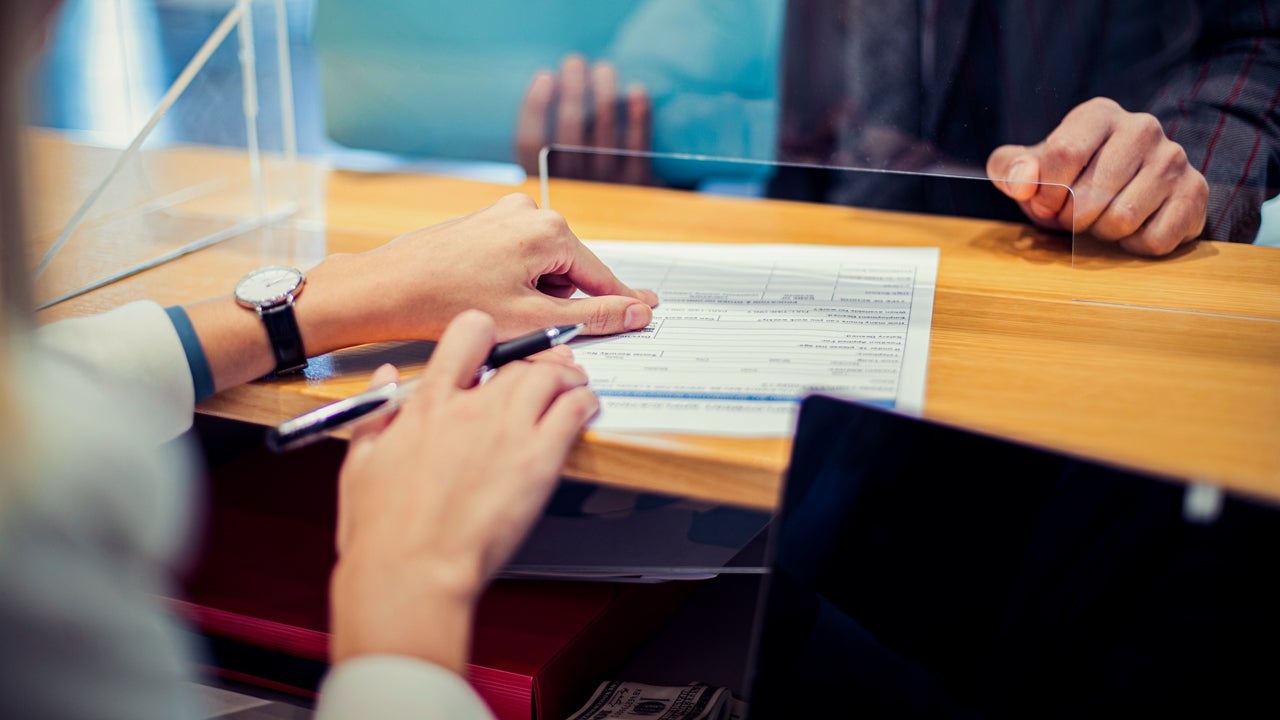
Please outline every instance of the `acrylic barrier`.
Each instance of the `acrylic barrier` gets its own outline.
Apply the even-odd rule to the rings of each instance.
[[[52,174],[59,191],[57,198],[38,198],[32,222],[37,302],[41,309],[228,239],[257,233],[268,243],[297,243],[294,222],[315,206],[312,179],[298,164],[285,1],[281,0],[222,0],[176,14],[172,2],[69,3],[50,38],[34,90],[33,127],[30,140],[39,146],[42,162],[35,172]]]
[[[971,209],[973,197],[1004,196],[987,178],[921,174],[549,146],[545,152],[541,202],[553,209],[630,285],[656,290],[661,300],[649,328],[623,336],[577,343],[574,349],[602,400],[601,428],[608,430],[779,436],[792,426],[796,400],[806,392],[824,392],[909,412],[936,413],[989,430],[1263,492],[1274,487],[1277,415],[1277,273],[1274,250],[1245,244],[1198,241],[1164,258],[1139,257],[1113,243],[1022,222],[936,212],[936,208]],[[559,175],[568,168],[641,162],[653,167],[749,164],[774,178],[805,176],[808,182],[894,195],[908,205],[863,206],[589,182]],[[1054,189],[1078,204],[1080,192],[1041,184],[1036,191]]]
[[[1266,13],[1249,7],[1218,18],[1187,2],[1163,15],[1092,7],[996,8],[848,5],[770,0],[689,3],[676,0],[628,0],[584,6],[568,0],[532,4],[506,0],[465,8],[444,0],[391,0],[373,5],[355,0],[316,0],[314,44],[323,82],[326,134],[342,145],[425,158],[511,163],[534,175],[538,147],[562,145],[986,178],[993,151],[1021,146],[1044,162],[1029,179],[1072,187],[1081,208],[1078,218],[1058,190],[1046,192],[1047,216],[1038,219],[1002,195],[973,194],[952,209],[936,198],[928,203],[939,212],[972,214],[1104,237],[1102,252],[1089,244],[1080,247],[1076,294],[1085,299],[1125,303],[1110,288],[1143,285],[1129,270],[1099,274],[1113,244],[1141,251],[1150,229],[1173,239],[1200,237],[1273,249],[1280,244],[1276,172],[1262,160],[1275,152],[1264,125],[1275,85],[1247,55],[1248,41],[1268,43]],[[868,206],[902,205],[885,183],[828,183],[799,168],[774,177],[752,163],[626,163],[619,171],[567,161],[562,173],[587,179],[658,184],[664,187],[730,189],[819,202]],[[1212,298],[1217,280],[1187,272],[1187,292],[1163,297],[1147,288],[1141,305],[1189,310]],[[1210,312],[1276,318],[1275,297],[1261,287],[1235,309],[1220,304]],[[1188,254],[1241,251],[1194,243],[1174,253],[1174,261]],[[1201,174],[1209,190],[1203,198],[1193,186]],[[1206,66],[1205,56],[1230,58]],[[1269,258],[1258,275],[1275,271]],[[1023,34],[993,28],[1028,28]]]
[[[590,373],[605,405],[597,426],[603,429],[751,435],[786,435],[792,427],[796,400],[809,392],[828,392],[917,413],[923,408],[935,294],[944,291],[966,297],[993,294],[1054,298],[1054,282],[1063,298],[1071,281],[1072,238],[1020,224],[875,207],[850,207],[676,190],[615,191],[608,217],[598,217],[586,187],[554,173],[593,167],[604,172],[625,172],[628,165],[643,164],[657,171],[720,173],[717,167],[746,166],[755,174],[812,173],[816,182],[880,187],[923,207],[933,198],[955,203],[989,190],[990,182],[972,178],[671,155],[629,153],[552,146],[543,151],[542,203],[587,229],[583,239],[626,283],[655,291],[661,300],[649,328],[620,337],[576,341],[575,351]],[[575,183],[575,192],[559,195],[561,184]],[[653,372],[635,373],[638,363]]]

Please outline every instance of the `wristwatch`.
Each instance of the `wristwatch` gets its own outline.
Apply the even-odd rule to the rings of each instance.
[[[294,301],[305,283],[305,276],[297,269],[285,266],[269,266],[251,272],[238,282],[234,290],[236,301],[242,306],[255,310],[262,320],[271,344],[276,363],[274,375],[299,371],[307,366],[307,359],[294,311]]]

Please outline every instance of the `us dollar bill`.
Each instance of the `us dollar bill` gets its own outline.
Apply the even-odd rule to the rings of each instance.
[[[658,686],[625,681],[604,681],[584,706],[565,720],[730,720],[735,709],[738,717],[742,717],[742,704],[735,701],[729,689],[695,682],[682,686]]]

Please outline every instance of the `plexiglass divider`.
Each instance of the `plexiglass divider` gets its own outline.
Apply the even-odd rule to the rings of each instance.
[[[66,14],[50,41],[50,55],[75,58],[80,84],[64,77],[42,90],[45,102],[65,107],[61,135],[35,129],[31,135],[42,158],[54,157],[39,170],[60,174],[59,205],[38,204],[34,216],[37,302],[40,310],[227,240],[248,235],[262,237],[269,255],[293,254],[302,232],[292,223],[316,207],[311,184],[298,162],[285,0],[221,0],[173,25],[162,21],[165,3],[79,3]],[[190,46],[184,62],[168,65],[161,46]],[[74,50],[90,39],[95,40],[95,54]],[[322,243],[302,254],[322,256]],[[124,97],[128,108],[111,104]],[[91,259],[78,250],[92,247]]]
[[[561,203],[555,187],[577,180],[552,177],[558,169],[645,162],[655,170],[705,177],[746,169],[760,177],[802,172],[830,184],[878,185],[902,198],[964,203],[967,197],[992,190],[988,180],[962,176],[753,161],[702,156],[608,151],[594,148],[550,146],[540,155],[542,204],[565,214],[587,243],[626,283],[655,291],[661,299],[649,328],[622,336],[575,341],[576,358],[587,367],[603,406],[597,429],[765,436],[787,436],[799,401],[809,393],[824,392],[917,414],[922,412],[935,292],[946,291],[959,298],[987,295],[1070,298],[1072,239],[1019,224],[895,209],[840,207],[665,189],[653,195],[621,193],[606,215],[580,191]],[[1010,272],[1008,258],[1020,254],[1028,259]],[[630,372],[637,364],[653,366],[653,373]],[[645,209],[660,196],[665,201],[656,212]],[[940,262],[947,263],[949,274],[939,275]]]
[[[1183,237],[1198,235],[1197,224],[1192,224],[1194,210],[1167,198],[1162,206],[1144,207],[1121,191],[1100,189],[1085,180],[1077,181],[1057,223],[1071,221],[1075,230],[1071,256],[1073,301],[1158,310],[1199,313],[1223,318],[1275,324],[1280,332],[1280,249],[1262,244],[1187,240]],[[1213,227],[1224,211],[1210,206],[1201,232],[1211,236],[1221,235]],[[1218,270],[1211,259],[1223,255],[1239,258],[1239,262],[1221,264],[1231,270]],[[1211,193],[1227,195],[1223,188],[1211,188]]]

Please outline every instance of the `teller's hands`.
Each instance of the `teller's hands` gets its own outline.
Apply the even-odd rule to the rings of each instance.
[[[553,144],[588,146],[608,150],[649,151],[651,139],[651,101],[642,86],[632,85],[623,96],[619,91],[616,68],[602,60],[589,67],[581,55],[571,54],[563,60],[559,75],[545,71],[534,74],[522,103],[516,134],[516,153],[518,162],[531,176],[539,173],[538,155],[542,147]],[[551,174],[566,177],[632,184],[653,184],[649,159],[645,157],[627,157],[614,154],[561,151],[552,154]]]
[[[1115,241],[1127,251],[1139,255],[1162,256],[1203,233],[1207,209],[1208,187],[1203,175],[1189,164],[1183,147],[1166,137],[1158,120],[1149,114],[1128,112],[1111,99],[1096,98],[1076,106],[1044,141],[1032,147],[1008,145],[996,149],[987,161],[987,174],[1006,195],[1018,201],[1024,212],[1037,224],[1050,229],[1073,230],[1087,232],[1102,240]],[[1055,183],[1073,188],[1075,198],[1062,187],[1027,184],[1036,182]]]
[[[452,322],[424,370],[420,387],[393,417],[370,419],[356,430],[340,475],[337,544],[339,559],[331,580],[331,654],[334,664],[365,654],[397,654],[423,658],[461,674],[465,669],[475,604],[492,575],[507,562],[540,513],[556,483],[567,453],[599,405],[564,345],[535,360],[507,364],[483,385],[473,387],[475,374],[496,340],[494,321],[482,312],[468,311]],[[375,386],[396,380],[395,369],[384,365],[372,379]]]

